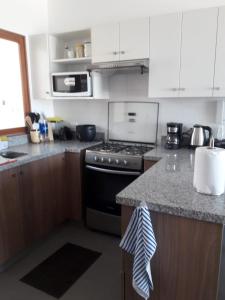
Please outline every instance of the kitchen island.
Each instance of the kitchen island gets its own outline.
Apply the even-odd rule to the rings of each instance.
[[[125,231],[134,208],[139,205],[141,201],[145,201],[150,210],[158,247],[152,262],[152,270],[154,285],[154,291],[151,295],[151,299],[156,300],[170,299],[175,300],[220,300],[225,299],[224,279],[225,275],[225,242],[224,235],[225,213],[225,195],[217,197],[200,194],[194,190],[193,185],[194,151],[186,149],[174,150],[167,150],[161,147],[157,147],[145,155],[145,161],[157,162],[148,170],[119,194],[116,201],[122,205],[122,235]],[[123,252],[123,266],[121,274],[123,283],[123,299],[130,300],[141,299],[134,291],[132,287],[132,257]]]

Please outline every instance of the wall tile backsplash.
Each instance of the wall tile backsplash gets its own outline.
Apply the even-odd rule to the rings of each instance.
[[[143,101],[160,102],[159,122],[158,141],[160,141],[162,136],[166,134],[166,123],[171,121],[184,123],[184,128],[192,127],[196,123],[200,123],[211,126],[216,123],[217,109],[217,102],[203,99],[148,99],[148,73],[141,75],[139,69],[132,72],[115,72],[109,79],[110,101]],[[58,101],[54,103],[55,114],[60,116],[67,121],[74,125],[77,123],[79,124],[92,123],[96,124],[98,131],[107,133],[108,104],[106,100],[75,100],[73,101]]]

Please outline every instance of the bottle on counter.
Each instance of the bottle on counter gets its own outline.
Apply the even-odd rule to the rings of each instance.
[[[42,115],[39,121],[39,125],[40,137],[40,141],[43,142],[48,141],[48,124],[44,117]]]

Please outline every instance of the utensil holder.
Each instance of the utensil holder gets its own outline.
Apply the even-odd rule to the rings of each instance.
[[[40,143],[40,132],[37,130],[31,130],[30,132],[31,142],[36,144],[39,143]]]

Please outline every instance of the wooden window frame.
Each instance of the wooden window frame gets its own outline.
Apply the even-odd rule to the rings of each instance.
[[[31,108],[30,103],[29,86],[28,73],[27,62],[26,45],[26,41],[24,36],[16,33],[4,30],[0,28],[0,38],[18,43],[19,47],[20,67],[21,73],[22,87],[23,103],[24,113],[24,117],[30,112]],[[26,133],[26,128],[24,123],[24,127],[5,129],[0,130],[0,135],[5,134],[19,134]]]

